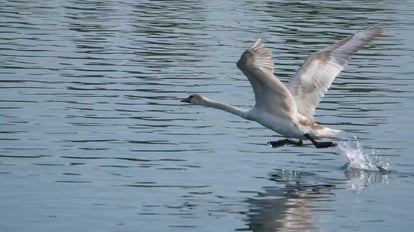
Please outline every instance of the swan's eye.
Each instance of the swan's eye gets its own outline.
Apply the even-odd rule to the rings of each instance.
[[[191,103],[192,99],[193,101],[194,95],[190,95],[189,97],[181,100],[181,102]]]

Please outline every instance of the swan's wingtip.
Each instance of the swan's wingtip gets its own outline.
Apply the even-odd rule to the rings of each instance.
[[[262,39],[259,37],[258,37],[255,42],[250,48],[250,49],[255,48],[261,46],[262,46],[263,42],[262,44]]]

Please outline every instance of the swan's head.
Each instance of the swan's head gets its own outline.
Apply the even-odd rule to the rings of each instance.
[[[181,102],[192,103],[190,104],[200,105],[204,105],[204,103],[208,101],[208,99],[200,94],[191,94],[190,96],[186,98],[181,100]]]

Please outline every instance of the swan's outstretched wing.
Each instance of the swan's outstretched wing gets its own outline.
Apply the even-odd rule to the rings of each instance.
[[[374,39],[374,38],[383,34],[383,29],[377,26],[366,30],[358,32],[344,39],[343,39],[328,47],[311,54],[289,83],[288,88],[291,92],[296,102],[298,108],[297,111],[308,118],[313,119],[315,108],[319,103],[321,99],[331,85],[336,76],[343,70],[349,61],[352,55],[356,53],[359,49]]]
[[[243,53],[236,66],[246,75],[252,86],[254,91],[256,102],[256,108],[260,109],[280,117],[288,117],[296,112],[296,105],[292,95],[288,89],[273,75],[274,65],[271,59],[271,51],[266,48],[265,49],[260,37],[252,46]]]

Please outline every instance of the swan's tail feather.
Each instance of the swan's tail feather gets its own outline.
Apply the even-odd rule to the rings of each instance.
[[[344,132],[341,130],[333,129],[325,127],[324,128],[317,130],[312,131],[310,134],[315,138],[329,138],[336,137],[339,133]]]

